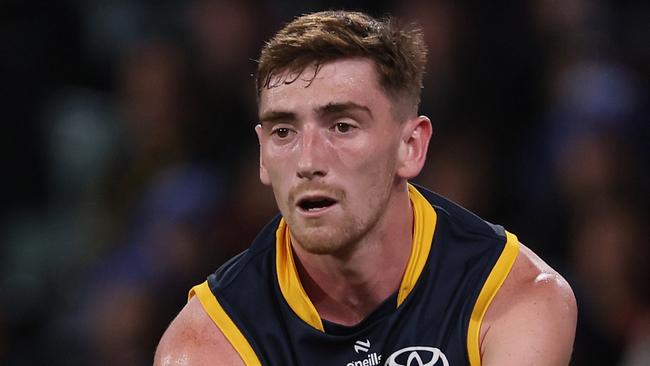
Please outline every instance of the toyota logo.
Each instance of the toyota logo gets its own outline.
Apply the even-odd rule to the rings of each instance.
[[[436,365],[443,366],[449,366],[448,360],[439,348],[419,346],[413,346],[411,347],[404,348],[393,353],[386,361],[385,366],[432,366]]]

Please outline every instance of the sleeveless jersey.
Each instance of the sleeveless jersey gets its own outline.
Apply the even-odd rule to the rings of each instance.
[[[518,254],[517,238],[499,226],[490,224],[459,206],[430,191],[409,184],[409,193],[414,215],[413,241],[410,258],[399,289],[359,324],[348,327],[322,320],[301,285],[293,259],[287,226],[279,215],[261,231],[248,250],[227,262],[204,282],[190,290],[190,296],[198,296],[201,304],[247,365],[300,366],[389,366],[480,365],[479,342],[480,325],[487,308],[508,274]]]

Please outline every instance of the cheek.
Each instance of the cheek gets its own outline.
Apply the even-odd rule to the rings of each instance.
[[[386,143],[379,143],[370,141],[354,149],[350,149],[339,155],[342,162],[347,162],[346,168],[352,175],[356,175],[358,180],[371,181],[370,187],[385,183],[386,179],[392,180],[396,172],[397,148],[393,141],[386,141],[386,139],[382,139]]]
[[[265,164],[264,173],[267,177],[268,183],[272,188],[276,197],[276,201],[281,204],[287,196],[292,175],[291,173],[289,164],[287,159],[269,154],[265,155]]]
[[[291,170],[294,165],[294,157],[295,153],[288,147],[273,147],[273,148],[268,149],[266,156],[268,161],[267,168],[272,179],[286,179]]]
[[[263,184],[268,186],[271,185],[271,180],[268,172],[263,164],[260,164],[260,170],[259,175],[260,173],[260,179]]]
[[[262,151],[262,156],[263,166],[270,183],[274,184],[286,174],[286,170],[289,164],[289,155],[286,150],[286,148],[279,147],[271,145],[266,145]]]
[[[396,149],[386,144],[382,146],[374,146],[374,148],[355,152],[351,154],[346,154],[349,158],[349,164],[346,164],[346,178],[350,194],[357,198],[360,205],[360,209],[368,208],[376,205],[378,201],[383,201],[389,193],[392,188],[396,172]]]

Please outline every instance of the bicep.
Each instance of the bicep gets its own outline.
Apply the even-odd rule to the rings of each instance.
[[[541,365],[556,366],[569,364],[573,346],[577,313],[575,299],[569,286],[560,276],[543,281],[538,281],[516,296],[506,312],[492,323],[483,340],[482,366],[532,365]]]
[[[217,366],[244,366],[243,362],[233,347],[223,334],[204,311],[198,299],[195,297],[190,300],[164,333],[157,348],[154,360],[154,366],[185,365],[200,366],[204,365]]]

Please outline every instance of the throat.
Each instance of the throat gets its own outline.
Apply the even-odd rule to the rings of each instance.
[[[387,298],[379,299],[368,299],[368,297],[363,298],[358,296],[343,298],[335,298],[324,293],[319,296],[314,296],[313,302],[321,318],[333,324],[345,327],[353,327],[358,325],[366,319],[383,303],[387,300]]]
[[[373,324],[377,321],[390,315],[396,310],[397,293],[394,293],[363,317],[355,321],[349,321],[338,319],[329,318],[322,316],[323,324],[325,332],[329,334],[343,336],[357,333],[365,329],[368,325]]]
[[[372,266],[361,272],[360,268],[351,270],[343,270],[326,265],[305,267],[302,260],[297,255],[295,259],[299,277],[305,291],[321,318],[333,323],[348,327],[355,326],[364,320],[383,303],[396,294],[402,278],[403,268],[399,269],[380,265]],[[391,302],[393,310],[396,306],[396,301]]]

